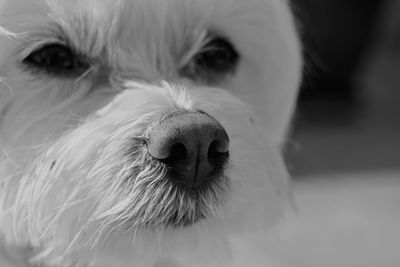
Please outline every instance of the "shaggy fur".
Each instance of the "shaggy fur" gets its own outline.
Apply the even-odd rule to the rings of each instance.
[[[299,46],[288,4],[282,0],[70,0],[0,0],[0,134],[0,262],[12,266],[58,266],[62,267],[101,266],[169,267],[176,266],[269,266],[263,244],[268,232],[279,216],[287,200],[287,176],[280,151],[286,135],[295,100],[301,65]],[[164,114],[178,110],[203,111],[217,119],[224,127],[230,138],[230,160],[225,172],[212,183],[193,191],[175,185],[166,178],[167,173],[164,165],[151,158],[145,144],[147,129]],[[26,64],[25,59],[40,48],[52,43],[63,44],[74,50],[78,58],[86,63],[81,73],[50,73]],[[225,37],[233,44],[240,56],[238,65],[228,73],[221,75],[201,71],[192,61],[215,35]]]

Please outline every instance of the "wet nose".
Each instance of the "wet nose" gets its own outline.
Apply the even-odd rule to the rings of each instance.
[[[147,137],[147,145],[149,154],[155,159],[160,161],[167,165],[170,172],[170,176],[173,181],[177,183],[183,184],[191,188],[195,188],[200,186],[207,182],[212,180],[221,175],[229,157],[229,139],[226,131],[217,120],[205,113],[201,112],[176,111],[166,115],[158,122],[150,128]]]

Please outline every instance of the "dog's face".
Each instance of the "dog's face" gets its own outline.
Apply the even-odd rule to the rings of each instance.
[[[45,263],[52,266],[173,266],[180,261],[185,267],[207,262],[208,266],[219,266],[229,258],[231,239],[241,240],[244,236],[266,230],[276,218],[285,199],[286,173],[280,157],[280,147],[284,139],[292,111],[300,75],[299,47],[287,2],[280,0],[75,0],[71,1],[51,0],[2,0],[0,4],[0,24],[3,28],[0,37],[0,140],[2,161],[0,175],[0,229],[7,241],[23,248],[31,262]]]

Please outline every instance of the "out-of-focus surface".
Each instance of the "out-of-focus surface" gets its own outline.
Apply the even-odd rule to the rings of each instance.
[[[323,71],[317,70],[317,78],[311,76],[311,90],[302,95],[299,105],[299,112],[295,120],[294,133],[288,147],[288,164],[293,176],[293,191],[297,212],[289,216],[277,230],[272,232],[270,253],[279,266],[300,267],[400,267],[400,0],[379,1],[345,0],[298,0],[305,3],[313,17],[309,26],[317,25],[317,37],[322,39],[322,49],[329,56],[321,55]],[[363,37],[354,32],[363,25],[368,29]],[[354,48],[357,41],[361,53],[354,54]],[[353,52],[346,51],[346,41],[351,41],[350,48]],[[347,73],[337,70],[343,66]],[[356,40],[351,40],[353,31]],[[363,15],[356,12],[369,13]],[[359,58],[346,59],[355,56]]]
[[[297,211],[286,218],[281,226],[272,233],[270,245],[268,250],[277,266],[292,267],[395,267],[400,266],[400,206],[400,173],[390,173],[370,172],[368,173],[360,173],[326,176],[322,180],[320,176],[294,183],[294,199],[296,203]]]
[[[295,122],[294,133],[289,149],[289,165],[295,177],[305,177],[318,174],[400,169],[400,5],[400,1],[394,0],[381,2],[372,6],[377,14],[371,14],[363,16],[357,13],[367,9],[363,7],[372,1],[347,0],[301,0],[314,7],[304,14],[320,14],[318,7],[327,14],[330,6],[339,6],[331,9],[338,17],[320,15],[313,18],[307,25],[313,33],[313,26],[318,25],[319,32],[323,31],[325,24],[327,33],[323,36],[317,35],[312,37],[317,39],[316,43],[324,47],[316,49],[316,55],[322,63],[323,71],[317,71],[306,78],[306,87],[312,88],[303,88],[303,97],[299,104],[299,112]],[[336,41],[335,38],[349,39],[353,30],[357,30],[364,20],[374,20],[365,24],[370,26],[369,32],[364,35],[369,37],[360,37],[358,33],[354,35],[358,40],[359,50],[364,52],[358,55],[352,55],[355,44],[351,44],[349,54],[343,41]],[[351,13],[355,13],[354,24],[347,27],[343,22],[334,27],[335,22],[344,20],[351,25]],[[348,62],[354,65],[352,69],[348,68],[346,77],[338,68],[347,67]],[[331,57],[340,57],[359,57],[355,59],[338,59],[332,63]],[[341,18],[339,8],[348,8],[341,13],[348,14]],[[318,50],[324,50],[323,54],[318,55]],[[359,10],[355,9],[356,4],[361,5]],[[331,50],[333,55],[324,56]],[[340,85],[344,87],[329,87]],[[323,45],[330,42],[328,46]]]

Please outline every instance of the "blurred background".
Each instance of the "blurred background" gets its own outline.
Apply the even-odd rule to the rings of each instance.
[[[288,155],[292,173],[298,178],[327,173],[341,173],[395,169],[400,169],[400,0],[294,0],[295,9],[299,15],[305,46],[306,68],[292,140],[288,147]]]
[[[295,216],[287,221],[279,237],[272,240],[270,252],[282,266],[301,267],[400,267],[400,0],[291,0],[298,17],[305,47],[306,67],[292,134],[286,150],[287,161],[293,178],[293,201],[295,209]]]

